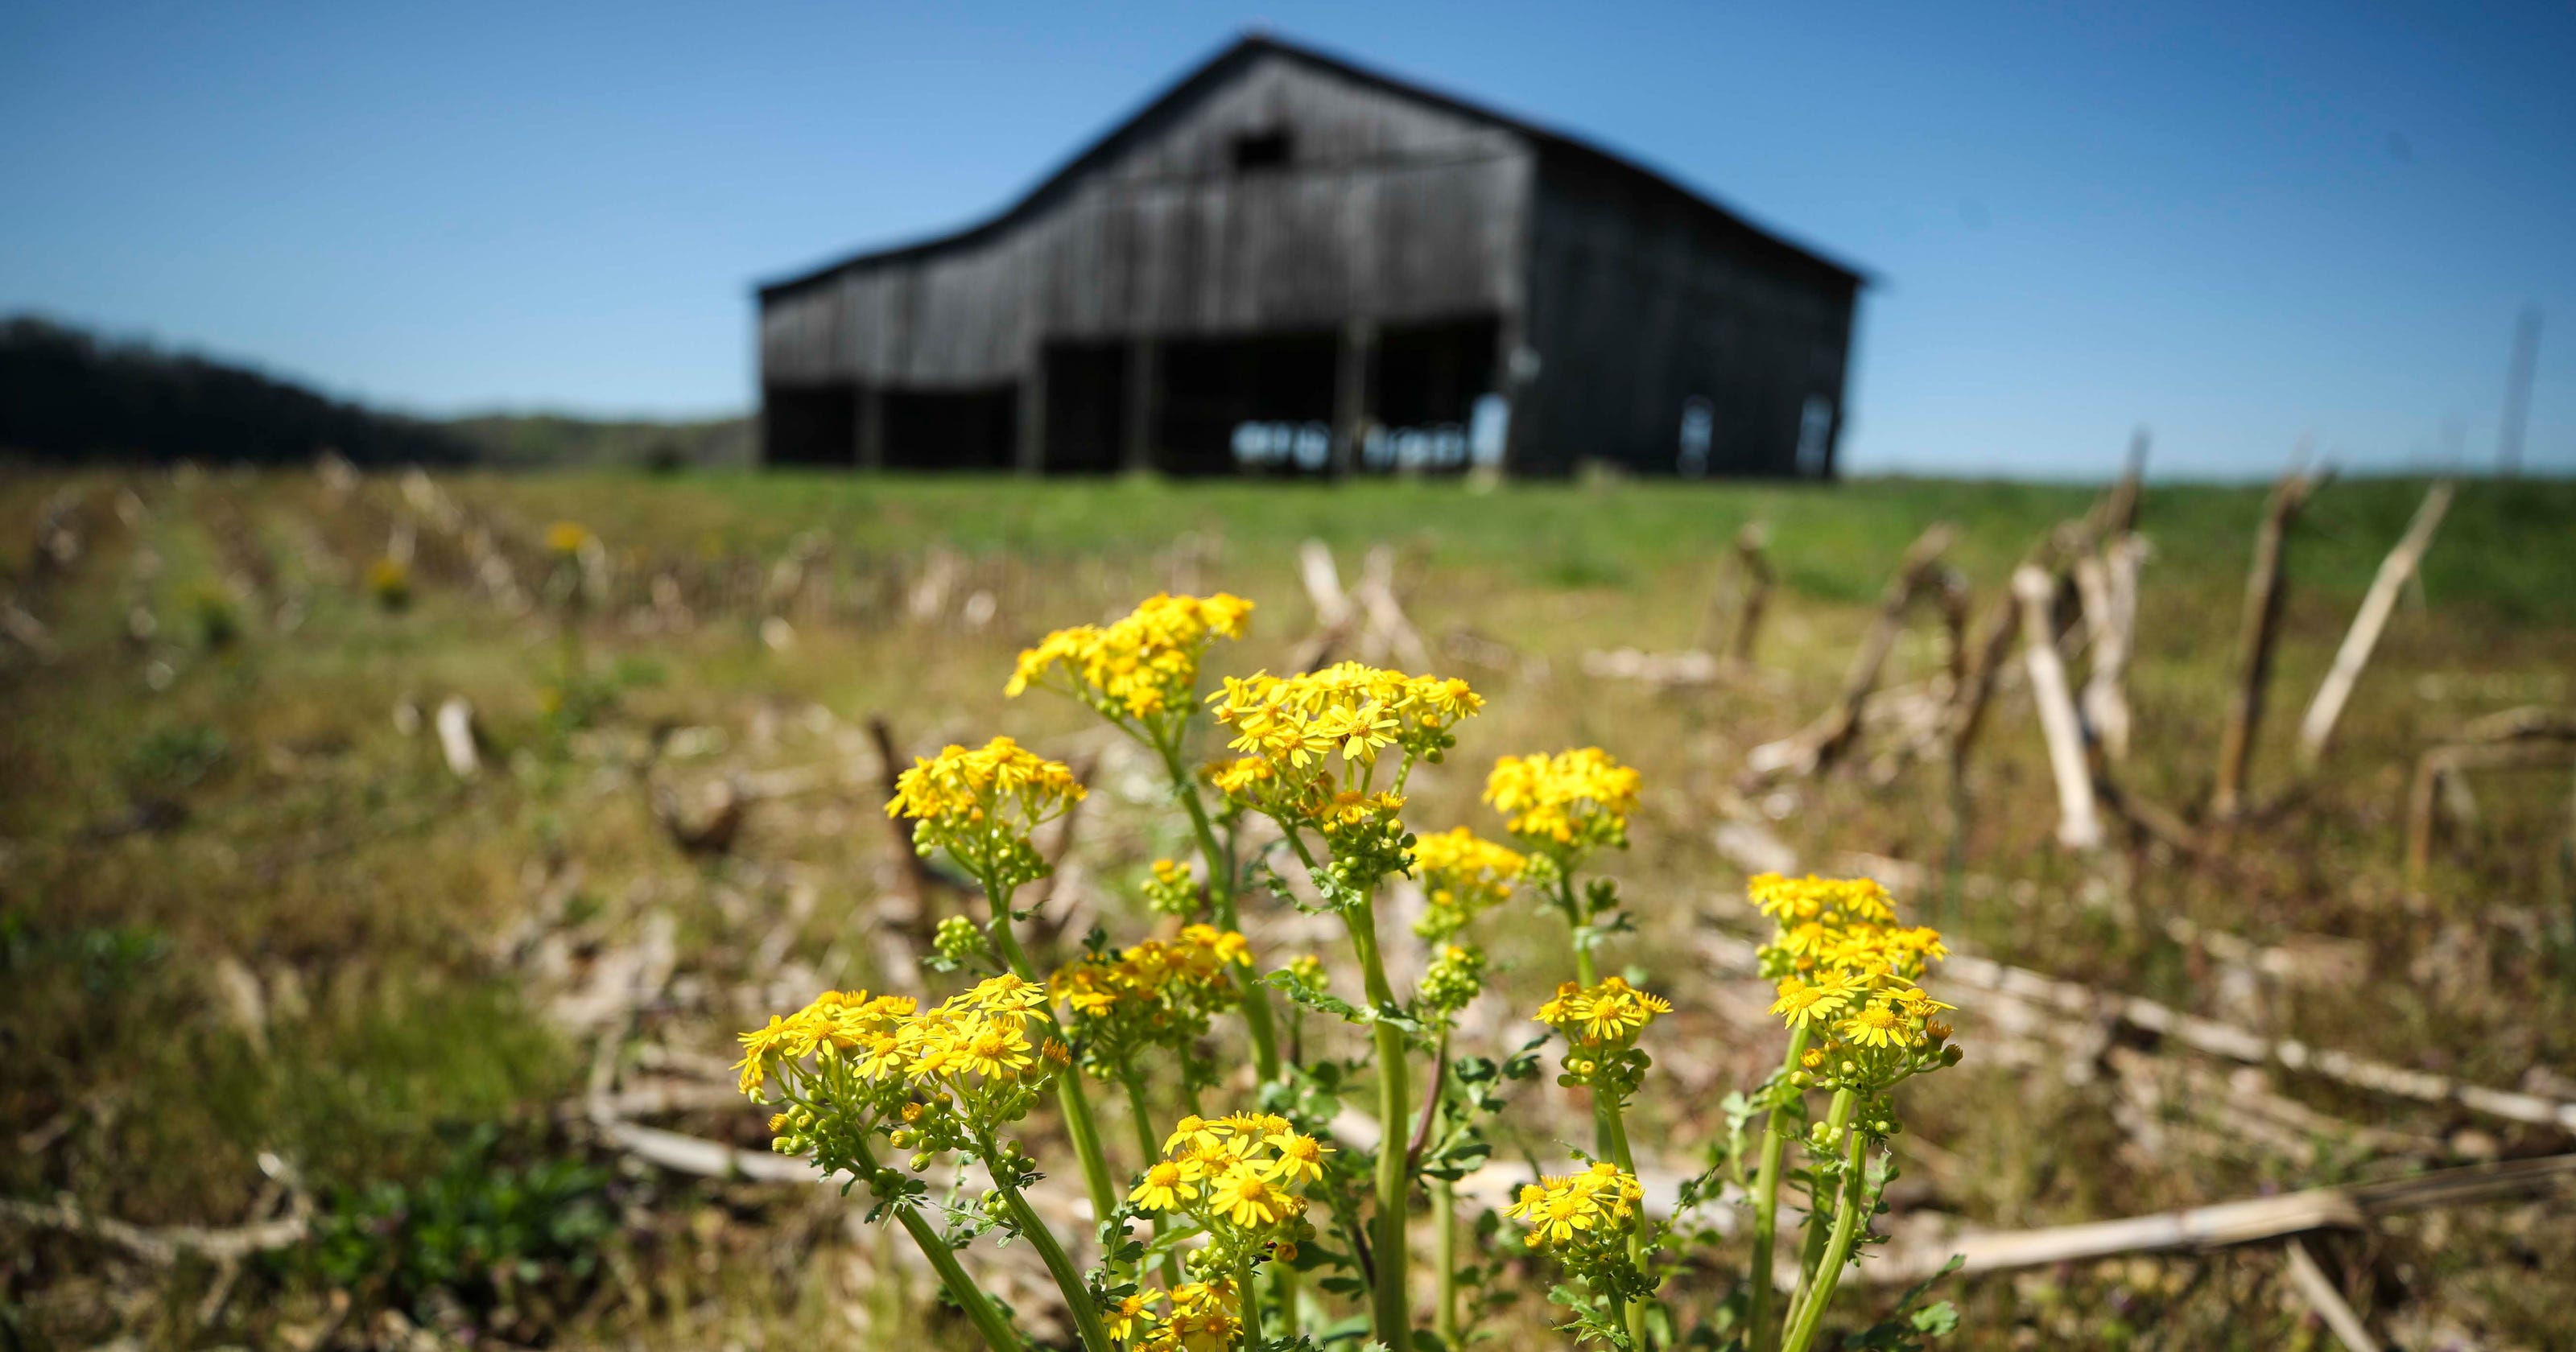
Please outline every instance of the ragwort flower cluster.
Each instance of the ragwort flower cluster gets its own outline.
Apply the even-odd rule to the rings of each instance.
[[[1431,1197],[1432,1337],[1454,1350],[1482,1336],[1473,1323],[1510,1292],[1503,1256],[1484,1248],[1496,1218],[1464,1224],[1456,1181],[1491,1157],[1482,1121],[1537,1071],[1539,1041],[1502,1060],[1449,1052],[1489,964],[1466,934],[1481,914],[1537,894],[1571,925],[1573,975],[1536,1014],[1564,1043],[1561,1084],[1589,1090],[1598,1148],[1572,1173],[1539,1175],[1504,1212],[1527,1227],[1514,1251],[1546,1255],[1573,1279],[1550,1290],[1578,1337],[1629,1352],[1667,1352],[1735,1336],[1690,1316],[1723,1308],[1749,1352],[1807,1352],[1890,1177],[1895,1084],[1959,1058],[1922,978],[1945,950],[1936,931],[1899,925],[1884,892],[1870,883],[1757,878],[1753,897],[1777,927],[1762,955],[1790,1041],[1780,1073],[1727,1105],[1737,1142],[1649,1215],[1622,1113],[1653,1064],[1642,1043],[1674,1006],[1627,975],[1598,976],[1598,949],[1632,930],[1612,879],[1576,876],[1601,850],[1624,848],[1641,778],[1598,747],[1502,759],[1484,786],[1518,849],[1458,829],[1414,836],[1399,819],[1412,769],[1443,756],[1484,701],[1463,682],[1346,663],[1303,675],[1232,678],[1201,699],[1201,663],[1215,641],[1244,633],[1248,601],[1158,595],[1115,623],[1056,631],[1022,656],[1007,690],[1060,689],[1156,751],[1199,850],[1195,864],[1158,858],[1140,887],[1146,908],[1182,923],[1174,934],[1113,948],[1100,934],[1042,980],[1015,932],[1014,891],[1046,873],[1029,835],[1083,797],[1071,771],[1004,738],[918,760],[899,777],[890,815],[911,820],[918,849],[945,853],[985,891],[984,916],[941,921],[938,970],[991,973],[945,1001],[835,991],[742,1036],[741,1088],[772,1110],[773,1147],[857,1180],[921,1250],[993,1352],[1026,1352],[1027,1338],[957,1262],[956,1251],[992,1229],[1027,1238],[1053,1277],[1084,1352],[1249,1352],[1350,1331],[1350,1306],[1367,1303],[1367,1339],[1416,1348],[1412,1199]],[[1238,896],[1291,855],[1348,933],[1364,991],[1342,1000],[1312,956],[1263,977],[1235,915]],[[1052,1093],[1099,1226],[1100,1266],[1083,1273],[1025,1196],[1039,1166],[1007,1133]],[[1708,1231],[1682,1219],[1726,1181],[1752,1198],[1755,1281],[1716,1305],[1664,1284]],[[1392,985],[1375,909],[1385,880],[1409,872],[1423,887],[1421,979],[1406,993]],[[1779,1312],[1769,1280],[1783,1186],[1809,1199],[1798,1291]],[[1199,1093],[1232,1079],[1216,1054],[1236,1017],[1251,1054],[1249,1112],[1200,1117]],[[1134,1131],[1114,1170],[1083,1085],[1094,1076],[1124,1090],[1113,1117]],[[1373,1093],[1375,1148],[1333,1144],[1321,1127]],[[881,1146],[919,1173],[958,1156],[950,1201],[931,1201],[925,1181],[877,1163]],[[1306,1034],[1312,1017],[1366,1031],[1366,1054]],[[1203,713],[1233,754],[1194,774]],[[970,1158],[991,1181],[978,1209],[959,1204]],[[1283,1039],[1271,1026],[1273,995],[1294,1003]],[[1413,1098],[1417,1060],[1433,1065],[1427,1103]],[[1750,1132],[1760,1133],[1759,1170],[1746,1168]],[[1190,1109],[1165,1135],[1156,1113]]]
[[[1562,752],[1500,758],[1490,774],[1483,799],[1507,817],[1507,830],[1535,852],[1544,853],[1568,869],[1601,848],[1625,848],[1628,817],[1636,810],[1641,788],[1640,775],[1595,746]]]
[[[896,1150],[914,1151],[913,1168],[926,1168],[935,1152],[973,1149],[1027,1114],[1048,1082],[1071,1062],[1065,1043],[1034,1031],[1031,1012],[1045,1000],[1043,989],[1005,972],[924,1011],[911,997],[828,991],[797,1012],[742,1035],[741,1086],[746,1094],[781,1110],[772,1120],[773,1149],[790,1155],[808,1151],[845,1168],[867,1159],[866,1135],[882,1127]]]
[[[1201,1270],[1247,1277],[1255,1263],[1296,1258],[1297,1246],[1314,1238],[1303,1188],[1322,1177],[1330,1149],[1313,1136],[1299,1132],[1287,1118],[1268,1114],[1239,1113],[1217,1118],[1184,1115],[1164,1143],[1164,1157],[1147,1167],[1127,1199],[1146,1213],[1180,1214],[1197,1223],[1209,1236],[1209,1245],[1191,1259]]]
[[[1230,1279],[1175,1284],[1166,1291],[1139,1290],[1124,1297],[1110,1313],[1106,1322],[1111,1336],[1132,1352],[1231,1352],[1242,1332],[1241,1291]]]
[[[1148,939],[1113,954],[1096,952],[1058,969],[1048,979],[1049,993],[1068,1010],[1067,1031],[1079,1047],[1086,1068],[1108,1077],[1124,1077],[1136,1052],[1151,1047],[1180,1053],[1207,1033],[1211,1016],[1235,1006],[1241,995],[1233,976],[1243,962],[1247,944],[1242,934],[1195,923],[1184,927],[1173,942]]]
[[[1576,1174],[1543,1176],[1537,1183],[1523,1185],[1505,1214],[1528,1225],[1525,1247],[1550,1253],[1577,1268],[1625,1260],[1620,1247],[1637,1222],[1644,1191],[1636,1177],[1603,1160]]]
[[[1611,976],[1588,988],[1572,982],[1561,983],[1554,997],[1541,1006],[1534,1019],[1550,1026],[1566,1038],[1569,1047],[1563,1062],[1567,1084],[1585,1086],[1622,1104],[1635,1091],[1651,1061],[1636,1045],[1639,1036],[1650,1023],[1673,1009],[1668,1000],[1635,988],[1620,976]]]
[[[1765,973],[1778,978],[1778,998],[1771,1008],[1793,1033],[1805,1031],[1809,1045],[1800,1053],[1800,1067],[1818,1087],[1876,1093],[1913,1074],[1956,1063],[1959,1055],[1939,1014],[1955,1007],[1927,995],[1918,984],[1930,962],[1948,954],[1936,929],[1898,926],[1891,899],[1873,880],[1790,879],[1774,873],[1753,878],[1749,891],[1758,909],[1776,922],[1772,941],[1761,950]],[[1893,1128],[1893,1117],[1873,1116],[1861,1121]]]
[[[1508,900],[1528,861],[1521,853],[1480,838],[1465,826],[1443,833],[1418,834],[1412,851],[1414,874],[1424,893],[1426,910],[1412,927],[1420,937],[1442,944],[1455,937],[1478,916]]]
[[[1240,638],[1254,605],[1238,596],[1222,593],[1206,597],[1157,594],[1126,616],[1106,626],[1088,625],[1053,631],[1036,647],[1023,652],[1004,693],[1015,697],[1034,685],[1062,689],[1116,723],[1162,732],[1162,724],[1184,720],[1193,709],[1201,659],[1216,638]]]
[[[886,806],[889,817],[913,819],[916,848],[925,856],[943,849],[980,880],[995,880],[1004,889],[1045,875],[1046,867],[1028,840],[1036,826],[1063,813],[1087,794],[1066,765],[1037,755],[1002,735],[978,749],[951,744],[933,758],[920,758],[897,778],[897,794]]]

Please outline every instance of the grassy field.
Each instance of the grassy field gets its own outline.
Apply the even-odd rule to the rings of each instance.
[[[2494,1087],[2576,1097],[2576,954],[2567,772],[2484,775],[2419,890],[2401,868],[2402,805],[2416,754],[2480,714],[2576,701],[2576,483],[2467,483],[2317,777],[2295,781],[2289,736],[2374,570],[2424,492],[2414,481],[2333,482],[2299,524],[2256,795],[2305,790],[2198,861],[2139,843],[2081,855],[2054,845],[2054,795],[2028,694],[2007,684],[1970,766],[1958,885],[1939,883],[1952,841],[1943,769],[1869,743],[1837,774],[1739,794],[1744,755],[1822,713],[1905,545],[1940,520],[1981,612],[2034,541],[2093,501],[2091,489],[1919,480],[1817,486],[1040,483],[745,475],[462,475],[436,484],[186,471],[0,479],[0,589],[27,620],[0,638],[0,1196],[148,1226],[234,1226],[313,1208],[315,1239],[243,1260],[154,1262],[59,1226],[0,1219],[0,1340],[11,1346],[397,1346],[412,1340],[690,1347],[918,1346],[927,1289],[816,1188],[672,1174],[612,1149],[581,1110],[594,1076],[698,1085],[737,1029],[828,986],[884,986],[904,958],[880,902],[898,881],[866,720],[882,715],[907,753],[1003,732],[1088,766],[1096,787],[1061,866],[1066,943],[1094,918],[1124,939],[1149,927],[1134,882],[1179,841],[1135,757],[1061,701],[1001,698],[1012,654],[1051,628],[1110,616],[1157,589],[1230,589],[1259,602],[1253,638],[1215,659],[1228,672],[1278,664],[1314,622],[1295,570],[1301,541],[1331,544],[1347,581],[1378,545],[1436,666],[1489,696],[1452,764],[1416,777],[1409,822],[1495,828],[1474,797],[1491,756],[1597,742],[1645,772],[1648,803],[1615,870],[1644,928],[1614,956],[1681,1003],[1645,1131],[1685,1162],[1718,1128],[1717,1100],[1777,1054],[1760,984],[1711,972],[1695,939],[1732,920],[1744,877],[1718,828],[1749,813],[1818,872],[1902,860],[1935,880],[1905,894],[1968,951],[2278,1036]],[[2075,1028],[2009,1036],[1958,995],[1968,1065],[1919,1096],[1897,1228],[1938,1215],[1993,1229],[2089,1220],[2570,1147],[2562,1134]],[[2151,489],[2128,785],[2191,816],[2208,798],[2260,488]],[[2563,1347],[2576,1335],[2576,1214],[2533,1204],[2415,1215],[2333,1248],[2374,1328],[2408,1346]],[[2267,1249],[2042,1268],[1956,1283],[1965,1346],[2270,1347],[2322,1340]],[[1585,675],[1587,652],[1699,647],[1733,533],[1760,520],[1782,583],[1751,675],[1673,689]],[[723,853],[683,851],[655,815],[655,794],[690,815],[719,784],[766,786]],[[1490,937],[1509,970],[1483,1026],[1499,1039],[1555,975],[1546,937],[1515,924]],[[752,1113],[680,1094],[656,1124],[759,1147]],[[580,602],[536,544],[551,521],[579,521],[600,540]],[[450,697],[473,708],[482,770],[452,774],[430,725]],[[1887,685],[1932,680],[1943,658],[1928,616],[1898,645]],[[408,604],[383,605],[366,570],[409,538]],[[2223,1113],[2230,1087],[2306,1115],[2261,1131]],[[1538,1275],[1496,1326],[1521,1346],[1547,1316]],[[1534,1089],[1520,1129],[1543,1145],[1567,1106]],[[965,1347],[966,1329],[931,1317],[931,1341]]]

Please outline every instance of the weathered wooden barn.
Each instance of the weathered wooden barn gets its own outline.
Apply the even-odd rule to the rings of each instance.
[[[1591,459],[1650,474],[1832,476],[1860,274],[1758,227],[1653,171],[1580,141],[1261,35],[1227,48],[989,221],[943,237],[850,258],[759,289],[765,456],[770,463],[1074,472],[1148,468],[1176,474],[1436,470],[1494,461],[1513,473],[1562,474]]]

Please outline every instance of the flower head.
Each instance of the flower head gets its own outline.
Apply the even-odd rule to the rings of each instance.
[[[1441,942],[1456,935],[1476,916],[1508,899],[1528,860],[1520,853],[1481,838],[1462,826],[1444,833],[1418,835],[1413,851],[1413,868],[1425,895],[1426,911],[1413,928],[1425,938]]]
[[[1165,1158],[1149,1166],[1129,1196],[1138,1206],[1155,1211],[1184,1211],[1232,1239],[1264,1246],[1298,1241],[1307,1204],[1301,1188],[1321,1178],[1330,1149],[1276,1114],[1239,1113],[1217,1118],[1184,1115],[1164,1143]]]
[[[975,750],[952,744],[932,758],[920,758],[897,778],[896,795],[885,806],[889,817],[914,819],[916,843],[924,850],[944,848],[978,878],[1000,866],[1015,873],[1006,883],[1045,873],[1028,843],[1029,833],[1039,824],[1065,812],[1087,792],[1064,763],[1045,759],[1004,735]]]
[[[1775,922],[1773,937],[1761,950],[1764,972],[1779,981],[1772,1010],[1792,1031],[1821,1040],[1801,1057],[1805,1068],[1836,1087],[1884,1085],[1910,1074],[1954,1063],[1961,1053],[1947,1044],[1951,1030],[1933,1016],[1954,1007],[1930,996],[1918,984],[1931,964],[1949,953],[1937,929],[1899,925],[1894,903],[1882,885],[1870,879],[1791,878],[1767,873],[1751,879],[1749,893],[1756,907]]]
[[[1506,817],[1507,831],[1534,849],[1548,851],[1569,865],[1602,846],[1625,847],[1627,819],[1637,808],[1641,787],[1640,775],[1595,746],[1565,752],[1500,758],[1489,776],[1483,799]]]
[[[1208,597],[1157,595],[1142,603],[1130,614],[1105,626],[1089,625],[1055,631],[1033,648],[1023,651],[1004,693],[1014,698],[1033,685],[1050,685],[1073,695],[1115,721],[1148,721],[1187,716],[1192,709],[1202,655],[1216,637],[1240,638],[1253,604],[1239,597],[1220,592]]]
[[[1634,1228],[1643,1191],[1636,1177],[1602,1161],[1574,1175],[1542,1177],[1539,1182],[1522,1186],[1516,1201],[1506,1208],[1506,1215],[1529,1224],[1525,1246],[1571,1258],[1590,1250],[1606,1252]]]
[[[1672,1010],[1670,1002],[1629,985],[1625,980],[1614,975],[1589,988],[1565,982],[1534,1017],[1554,1027],[1580,1048],[1594,1050],[1618,1050],[1633,1045],[1638,1034],[1654,1019]]]
[[[1229,746],[1240,758],[1210,771],[1210,781],[1229,798],[1283,820],[1332,828],[1390,816],[1404,801],[1392,789],[1380,791],[1372,784],[1381,761],[1393,758],[1407,766],[1424,757],[1436,757],[1454,743],[1454,725],[1482,708],[1482,700],[1462,680],[1422,677],[1348,661],[1315,672],[1284,677],[1264,673],[1226,680],[1209,699],[1216,721],[1233,733]]]

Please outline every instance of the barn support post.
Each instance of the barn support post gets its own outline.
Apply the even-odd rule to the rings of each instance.
[[[1360,449],[1374,408],[1373,393],[1368,387],[1368,376],[1378,336],[1375,321],[1357,317],[1344,324],[1339,346],[1335,391],[1335,420],[1331,466],[1333,477],[1347,477],[1357,469]]]
[[[1532,385],[1532,372],[1523,369],[1535,363],[1524,355],[1527,329],[1523,313],[1517,308],[1506,308],[1497,327],[1493,372],[1493,392],[1504,400],[1505,418],[1502,453],[1496,469],[1504,474],[1517,474],[1523,469],[1529,438],[1526,394]]]
[[[1046,436],[1047,371],[1043,346],[1033,344],[1027,356],[1018,390],[1015,461],[1018,472],[1025,475],[1042,474],[1046,468],[1045,446]]]
[[[1157,452],[1155,432],[1159,420],[1162,388],[1160,341],[1150,336],[1140,336],[1129,341],[1124,360],[1126,387],[1123,400],[1121,438],[1121,459],[1124,470],[1133,473],[1150,472],[1157,464]]]
[[[861,470],[882,470],[885,464],[885,433],[884,394],[881,386],[873,381],[857,385],[854,396],[854,464]]]

